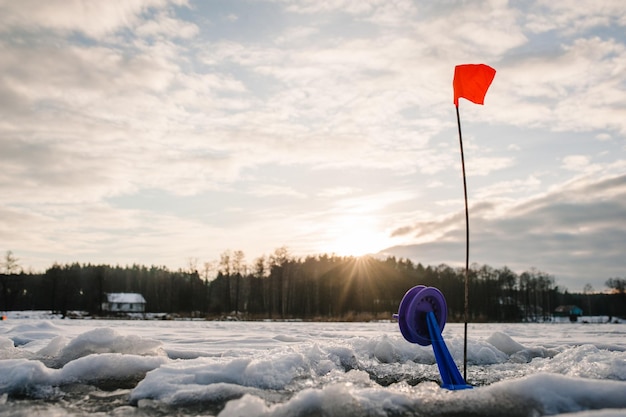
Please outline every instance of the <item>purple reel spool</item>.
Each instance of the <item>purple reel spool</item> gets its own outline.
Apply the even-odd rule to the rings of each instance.
[[[429,346],[432,342],[428,329],[427,318],[427,313],[433,312],[441,332],[443,331],[447,318],[447,305],[444,296],[437,288],[418,285],[407,291],[400,304],[397,317],[401,333],[406,340],[412,343],[416,343],[423,346]]]

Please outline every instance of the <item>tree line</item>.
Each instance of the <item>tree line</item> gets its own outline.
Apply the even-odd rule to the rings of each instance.
[[[196,260],[190,260],[188,268],[173,271],[163,266],[115,266],[72,263],[64,265],[55,264],[42,273],[19,273],[16,260],[9,251],[0,266],[0,310],[49,310],[65,314],[69,311],[85,311],[93,315],[102,314],[103,294],[117,292],[140,292],[146,300],[146,311],[201,317],[220,317],[233,316],[251,319],[360,320],[389,318],[395,313],[404,294],[415,284],[438,287],[446,297],[449,321],[463,321],[465,269],[445,265],[427,266],[406,259],[321,255],[298,258],[292,257],[285,248],[279,248],[269,256],[259,258],[249,266],[242,251],[225,251],[218,262],[205,264],[199,269]],[[469,271],[469,291],[470,321],[531,321],[548,319],[557,306],[575,304],[584,309],[586,314],[617,316],[626,316],[625,279],[612,277],[606,284],[615,290],[613,294],[600,294],[589,291],[582,294],[571,294],[555,285],[554,277],[534,268],[518,274],[506,267],[498,268],[474,264]]]

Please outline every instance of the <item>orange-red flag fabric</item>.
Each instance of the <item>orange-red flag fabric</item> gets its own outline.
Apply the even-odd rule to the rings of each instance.
[[[466,64],[462,65],[457,65],[455,68],[453,83],[454,95],[454,104],[458,108],[458,100],[462,97],[476,104],[483,104],[485,95],[495,76],[496,70],[489,66],[484,64]]]

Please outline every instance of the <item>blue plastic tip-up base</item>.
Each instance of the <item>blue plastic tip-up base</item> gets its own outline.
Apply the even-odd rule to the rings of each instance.
[[[442,381],[442,387],[451,390],[459,390],[473,388],[467,384],[461,375],[442,337],[442,333],[447,317],[447,305],[442,293],[437,288],[421,286],[412,287],[406,294],[400,304],[398,314],[394,316],[398,321],[401,332],[407,341],[425,346],[432,344],[433,349]]]
[[[451,390],[459,390],[472,388],[472,386],[468,385],[461,375],[444,341],[439,327],[435,317],[434,313],[428,311],[427,316],[428,329],[431,336],[432,345],[436,360],[442,380],[442,387]]]

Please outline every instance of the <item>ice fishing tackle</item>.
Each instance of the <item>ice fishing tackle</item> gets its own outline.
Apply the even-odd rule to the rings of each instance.
[[[402,335],[407,341],[424,346],[432,345],[442,381],[442,387],[451,390],[457,390],[473,388],[464,381],[442,337],[442,332],[447,319],[447,304],[441,291],[436,288],[420,285],[412,288],[405,294],[399,305],[398,314],[394,314],[394,318],[397,318]]]

